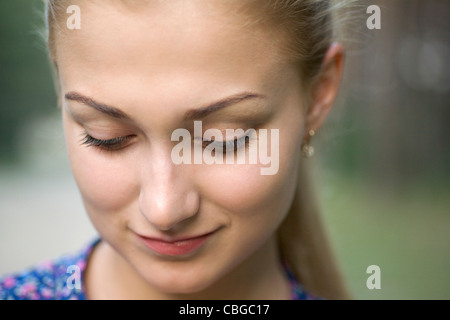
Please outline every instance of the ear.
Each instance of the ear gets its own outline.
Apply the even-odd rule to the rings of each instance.
[[[319,74],[311,89],[311,102],[305,118],[305,131],[304,138],[307,139],[309,130],[318,131],[332,107],[335,101],[339,88],[341,80],[344,60],[344,50],[341,44],[333,43],[329,48],[326,54]]]

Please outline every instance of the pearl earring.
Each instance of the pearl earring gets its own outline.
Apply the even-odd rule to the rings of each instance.
[[[315,135],[315,131],[311,129],[308,133],[308,136],[304,142],[302,143],[301,148],[302,155],[307,158],[309,158],[313,156],[314,154],[314,147],[310,145],[310,141],[311,137]]]

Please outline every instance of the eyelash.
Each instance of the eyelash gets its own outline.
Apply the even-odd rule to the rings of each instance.
[[[118,137],[111,139],[104,140],[100,139],[96,139],[87,133],[84,133],[81,141],[81,145],[85,145],[95,147],[103,150],[112,151],[116,151],[121,149],[125,147],[126,143],[133,135]],[[216,150],[221,150],[225,154],[228,152],[226,151],[231,149],[234,153],[235,152],[245,146],[254,138],[246,133],[241,137],[233,140],[227,141],[206,140],[202,140],[203,147],[205,148],[211,145]]]
[[[129,139],[133,137],[133,135],[113,138],[114,139],[109,139],[105,140],[97,139],[86,133],[84,133],[84,137],[82,139],[81,144],[98,148],[109,151],[116,151],[124,147]]]
[[[205,140],[203,140],[203,147],[205,148],[211,145],[214,149],[215,150],[222,151],[225,155],[227,152],[227,150],[232,150],[232,152],[235,152],[243,147],[244,147],[254,138],[249,135],[246,133],[241,137],[233,140],[227,141]]]

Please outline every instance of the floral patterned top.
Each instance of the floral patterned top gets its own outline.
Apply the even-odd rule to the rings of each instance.
[[[96,238],[87,245],[81,250],[75,254],[67,255],[62,256],[56,259],[42,262],[32,268],[27,269],[19,273],[8,275],[0,278],[0,300],[86,300],[85,289],[82,280],[87,260],[94,247],[100,242],[101,238]],[[318,298],[308,293],[304,289],[294,276],[288,265],[285,262],[283,265],[291,285],[291,300],[309,300]]]

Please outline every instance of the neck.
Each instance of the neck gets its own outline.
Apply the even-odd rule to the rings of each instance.
[[[158,291],[142,278],[129,263],[104,241],[97,246],[91,257],[85,274],[86,292],[87,299],[137,299],[160,300],[225,300],[229,299],[242,300],[290,299],[290,286],[278,256],[276,239],[274,237],[230,272],[209,287],[199,292],[186,294],[166,293]]]

